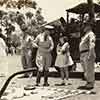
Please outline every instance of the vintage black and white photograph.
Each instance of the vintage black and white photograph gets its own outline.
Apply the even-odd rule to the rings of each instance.
[[[100,0],[0,0],[0,100],[99,100],[100,98],[100,39]]]

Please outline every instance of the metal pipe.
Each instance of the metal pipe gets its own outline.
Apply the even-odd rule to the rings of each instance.
[[[33,69],[29,69],[22,71],[17,72],[13,74],[8,78],[3,86],[0,91],[0,100],[2,96],[9,84],[12,79],[13,78],[18,75],[30,72],[34,72],[32,71],[36,70],[36,68],[31,68]]]

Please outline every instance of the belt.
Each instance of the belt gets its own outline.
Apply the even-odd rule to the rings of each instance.
[[[84,51],[80,51],[80,53],[84,53],[90,51],[88,50],[82,50]]]

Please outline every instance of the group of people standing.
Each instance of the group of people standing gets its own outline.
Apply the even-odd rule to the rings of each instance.
[[[32,65],[30,61],[32,61],[29,59],[32,59],[32,53],[30,49],[29,50],[30,46],[31,48],[33,47],[37,48],[36,59],[36,64],[38,69],[37,73],[36,82],[36,86],[40,86],[41,76],[42,71],[44,74],[44,82],[43,86],[49,86],[48,80],[49,68],[51,66],[52,62],[52,57],[51,53],[54,47],[54,43],[52,37],[51,38],[49,28],[54,28],[51,26],[44,26],[42,29],[41,33],[33,40],[29,39],[29,42],[28,40],[27,45],[23,43],[24,44],[23,47],[22,64],[23,64],[25,70],[28,67],[26,66],[30,66],[30,69]],[[80,47],[79,45],[80,53],[80,62],[83,68],[84,72],[84,76],[87,83],[86,84],[84,87],[86,89],[92,89],[94,86],[95,77],[94,70],[94,64],[96,56],[95,55],[95,36],[90,25],[85,25],[83,30],[83,34],[81,38]],[[62,81],[60,85],[65,85],[67,80],[68,83],[69,74],[68,76],[68,67],[73,65],[74,63],[70,54],[70,49],[69,51],[70,46],[68,42],[68,37],[64,36],[63,36],[59,38],[59,40],[58,44],[56,48],[57,56],[55,62],[55,66],[59,67]],[[27,48],[25,48],[26,46]]]
[[[27,43],[24,36],[22,51],[23,49],[22,60],[23,67],[24,69],[28,68],[32,68],[32,64],[31,61],[32,57],[32,53],[30,48],[35,47],[33,48],[37,48],[36,59],[36,64],[38,69],[37,74],[36,82],[36,86],[39,86],[40,85],[41,75],[43,71],[44,75],[44,84],[42,85],[47,86],[49,86],[48,80],[49,68],[51,66],[52,62],[52,54],[51,54],[54,48],[54,43],[52,37],[50,35],[50,29],[51,29],[54,27],[52,26],[46,25],[48,26],[45,26],[41,28],[41,32],[36,38],[32,40],[28,39]],[[65,36],[61,36],[59,39],[59,41],[57,47],[56,46],[57,55],[55,63],[56,68],[57,67],[59,67],[61,73],[62,83],[59,85],[65,85],[65,77],[63,76],[66,76],[66,80],[68,80],[68,66],[73,65],[73,61],[70,55],[69,49],[70,47],[68,42],[68,38]],[[30,73],[26,73],[25,75],[26,77],[29,76]],[[30,41],[32,42],[29,42]]]

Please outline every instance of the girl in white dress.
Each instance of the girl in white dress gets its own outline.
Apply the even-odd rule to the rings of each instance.
[[[55,63],[55,67],[56,66],[60,68],[60,71],[62,82],[61,84],[58,85],[65,85],[65,78],[67,81],[69,76],[68,73],[68,66],[69,66],[73,65],[73,61],[70,55],[69,48],[70,47],[68,41],[67,37],[63,36],[65,37],[62,37],[58,40],[60,41],[57,46],[57,55]]]

